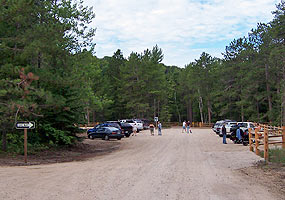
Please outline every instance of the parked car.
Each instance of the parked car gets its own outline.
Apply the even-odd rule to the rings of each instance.
[[[253,131],[255,128],[255,127],[253,123],[251,122],[239,122],[237,123],[240,128],[241,129],[245,132],[246,130],[247,132],[250,127]]]
[[[216,130],[218,131],[216,132],[220,137],[224,136],[222,134],[222,126],[226,123],[222,122],[224,123],[220,123],[217,127]]]
[[[222,123],[224,122],[222,121],[217,121],[214,125],[212,129],[217,135],[219,132],[217,129],[218,126]]]
[[[225,124],[225,125],[230,122],[234,122],[236,123],[235,121],[228,119],[224,119],[226,120],[222,120],[218,121],[213,125],[212,130],[217,134],[220,136],[222,136],[221,129],[222,125]]]
[[[139,132],[140,131],[144,129],[142,120],[138,119],[134,119],[135,123],[136,121],[136,126]]]
[[[114,127],[120,130],[120,131],[122,134],[122,130],[119,124],[112,122],[104,122],[106,123],[102,123],[95,126],[94,128],[109,127]]]
[[[100,128],[96,128],[91,131],[88,132],[88,138],[92,139],[97,138],[102,138],[104,140],[109,140],[110,138],[114,138],[120,140],[124,137],[124,136],[118,128],[112,127],[98,127]]]
[[[149,128],[150,122],[150,121],[146,119],[142,119],[143,125],[143,129],[149,129],[150,127]]]
[[[232,121],[230,122],[226,122],[225,126],[226,130],[227,136],[231,136],[231,133],[236,130],[238,126],[237,123],[237,122]]]
[[[133,130],[132,125],[128,124],[129,123],[125,123],[118,121],[108,121],[105,123],[114,123],[119,125],[121,129],[123,134],[127,137],[128,137],[132,134]]]
[[[139,132],[140,131],[137,126],[137,123],[132,119],[123,119],[119,121],[123,123],[128,123],[129,124],[133,127],[136,127],[137,128],[137,132]]]

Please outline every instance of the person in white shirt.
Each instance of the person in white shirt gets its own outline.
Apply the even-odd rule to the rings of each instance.
[[[182,133],[186,132],[186,121],[183,121],[182,129]]]

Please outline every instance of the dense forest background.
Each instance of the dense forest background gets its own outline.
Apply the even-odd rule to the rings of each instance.
[[[122,50],[117,50],[112,57],[97,58],[94,50],[95,44],[93,40],[95,35],[95,29],[88,26],[95,16],[92,8],[84,7],[82,1],[76,3],[66,0],[59,1],[55,0],[0,0],[0,123],[2,150],[7,151],[22,151],[17,147],[22,145],[23,141],[22,131],[16,130],[14,126],[16,121],[36,121],[36,129],[29,131],[29,148],[46,148],[50,146],[71,144],[76,140],[77,124],[97,121],[114,120],[125,118],[142,118],[151,120],[157,115],[161,121],[171,121],[180,122],[184,120],[210,122],[226,118],[241,121],[270,122],[277,125],[285,125],[285,1],[281,1],[273,13],[274,19],[268,23],[260,23],[244,37],[234,39],[225,49],[223,53],[224,59],[216,58],[202,51],[200,58],[182,68],[175,66],[167,66],[163,64],[163,51],[157,46],[151,47],[143,52],[134,52],[124,57]]]

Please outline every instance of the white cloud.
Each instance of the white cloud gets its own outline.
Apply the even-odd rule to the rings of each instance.
[[[230,41],[238,37],[246,36],[250,29],[255,28],[258,22],[269,22],[272,18],[271,11],[275,10],[275,4],[279,2],[276,0],[210,0],[206,1],[188,0],[146,0],[142,1],[126,0],[85,0],[85,5],[93,6],[96,17],[91,26],[97,27],[97,33],[95,39],[97,44],[96,49],[96,55],[100,57],[107,55],[112,55],[119,47],[123,52],[126,58],[131,51],[141,52],[147,48],[151,48],[156,44],[163,49],[165,58],[163,62],[168,65],[177,65],[181,67],[199,57],[202,52],[198,52],[199,48],[198,44],[209,44],[209,48],[202,48],[207,52],[214,56],[219,55]],[[216,47],[218,41],[224,44]]]

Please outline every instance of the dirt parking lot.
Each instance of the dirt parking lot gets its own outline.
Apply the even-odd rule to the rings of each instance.
[[[265,184],[256,177],[261,173],[253,164],[262,159],[249,151],[247,146],[235,145],[230,142],[226,145],[222,145],[222,139],[218,137],[209,129],[194,129],[192,134],[181,133],[181,128],[163,129],[163,136],[150,136],[149,131],[144,131],[130,138],[125,138],[120,141],[110,141],[105,143],[117,148],[104,155],[100,155],[83,161],[24,166],[0,166],[0,199],[29,199],[40,200],[57,199],[93,199],[103,200],[110,199],[138,200],[153,199],[185,199],[189,200],[206,199],[242,199],[284,199],[284,192],[281,185],[275,188],[272,182]],[[107,141],[97,140],[86,140],[87,144],[97,143],[101,144]]]

